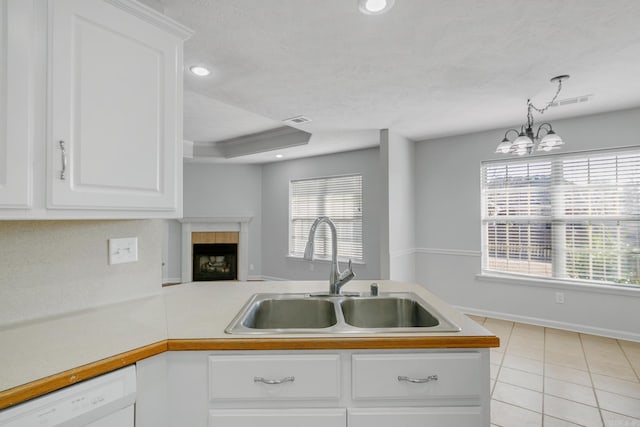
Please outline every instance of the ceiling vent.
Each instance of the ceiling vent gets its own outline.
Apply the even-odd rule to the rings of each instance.
[[[588,95],[577,96],[579,97],[568,98],[556,101],[549,105],[552,107],[556,107],[568,105],[581,103],[589,101],[595,95],[591,94],[586,94]]]
[[[284,123],[286,123],[294,125],[298,125],[310,122],[312,121],[311,119],[302,115],[297,116],[293,117],[283,120]]]

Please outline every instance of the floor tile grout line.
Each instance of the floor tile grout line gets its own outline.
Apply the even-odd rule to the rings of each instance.
[[[618,346],[625,358],[631,369],[634,373],[636,375],[636,379],[640,382],[640,373],[636,370],[634,366],[631,362],[628,355],[624,349],[625,348],[621,345],[620,340],[617,339],[615,340]]]
[[[586,364],[588,369],[589,378],[591,382],[591,388],[597,405],[598,413],[603,426],[605,425],[604,417],[602,413],[602,410],[598,396],[596,392],[595,384],[591,370],[591,365],[590,367],[589,359],[586,352],[583,339],[583,335],[581,332],[578,336],[582,347],[583,355]]]
[[[500,402],[504,404],[508,405],[524,410],[538,414],[539,414],[544,417],[544,413],[522,406],[519,405],[514,403],[508,402],[502,401],[504,400],[496,399],[495,398],[491,400],[494,400]]]

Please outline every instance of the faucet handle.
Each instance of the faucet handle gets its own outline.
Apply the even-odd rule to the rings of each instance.
[[[339,276],[339,280],[341,281],[345,281],[344,283],[349,280],[350,280],[355,277],[355,273],[353,272],[352,265],[352,261],[353,260],[349,259],[347,268],[340,273]]]

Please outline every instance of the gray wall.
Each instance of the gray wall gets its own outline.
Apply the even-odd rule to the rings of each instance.
[[[469,312],[625,338],[640,339],[640,291],[621,291],[566,285],[548,285],[543,280],[524,283],[476,278],[481,269],[480,175],[480,161],[496,158],[495,148],[504,135],[504,129],[419,142],[416,146],[416,277],[418,282],[450,303],[464,308]],[[564,152],[638,144],[638,124],[640,120],[640,108],[580,118],[553,121],[554,128],[566,142]],[[555,304],[555,292],[565,292],[565,304]]]
[[[159,293],[161,288],[161,262],[162,222],[158,220],[143,220],[123,221],[0,221],[0,326],[7,324],[70,312]],[[138,262],[112,265],[108,265],[108,238],[138,237]]]
[[[262,167],[258,165],[226,165],[190,162],[184,164],[184,188],[183,192],[184,210],[184,217],[217,217],[252,216],[253,220],[249,224],[249,264],[255,268],[249,272],[249,277],[261,275],[261,270],[262,206]],[[176,242],[172,242],[170,246],[180,245],[180,236]],[[180,258],[174,261],[180,265]]]
[[[379,235],[382,198],[380,187],[382,173],[380,169],[379,150],[376,148],[364,150],[268,164],[263,166],[262,183],[262,218],[264,226],[262,236],[262,273],[265,278],[276,279],[324,279],[329,277],[329,264],[325,261],[315,261],[311,262],[287,257],[288,251],[289,183],[293,179],[298,179],[359,173],[363,175],[363,216],[364,254],[365,264],[353,265],[358,278],[367,279],[375,279],[380,277],[379,261],[380,245]]]

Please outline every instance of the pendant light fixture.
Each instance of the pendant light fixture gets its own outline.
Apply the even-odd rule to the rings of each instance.
[[[552,84],[557,82],[558,87],[556,92],[552,99],[543,107],[539,108],[533,105],[530,99],[527,100],[527,123],[521,126],[520,132],[516,129],[508,129],[505,133],[504,138],[497,147],[496,153],[504,154],[527,155],[537,151],[545,152],[557,149],[564,143],[560,136],[554,132],[550,123],[541,123],[534,134],[533,110],[542,114],[555,102],[562,88],[562,81],[568,79],[570,75],[559,75],[551,79]],[[517,135],[513,141],[510,140],[508,135],[513,132]]]

